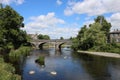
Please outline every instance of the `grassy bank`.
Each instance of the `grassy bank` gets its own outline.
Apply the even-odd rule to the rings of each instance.
[[[9,61],[13,63],[19,63],[22,57],[25,57],[30,54],[31,48],[29,47],[22,47],[24,46],[20,47],[19,49],[15,50],[11,50],[9,54]]]
[[[29,55],[31,50],[31,47],[30,47],[23,46],[15,50],[13,49],[11,49],[9,53],[2,55],[0,55],[0,80],[21,80],[21,76],[16,74],[17,73],[21,74],[20,73],[16,71],[19,71],[20,67],[20,66],[23,62],[27,55]]]
[[[0,80],[21,80],[21,76],[20,76],[16,74],[15,73],[15,69],[11,64],[7,63],[5,63],[3,58],[1,56],[0,59]]]
[[[78,50],[77,52],[83,54],[87,54],[100,56],[107,57],[116,58],[120,58],[120,54],[111,53],[105,52],[100,52],[88,51],[82,51]]]
[[[87,50],[88,51],[101,52],[105,52],[116,53],[120,54],[120,44],[116,43],[111,43],[113,44],[109,44],[103,45],[95,46]]]

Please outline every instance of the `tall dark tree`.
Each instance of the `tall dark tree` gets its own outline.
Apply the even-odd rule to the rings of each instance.
[[[23,20],[24,20],[22,16],[9,6],[5,6],[5,8],[1,8],[0,11],[0,35],[1,39],[0,37],[0,43],[4,43],[0,45],[2,46],[6,46],[5,45],[11,44],[15,47],[13,48],[17,48],[21,45],[22,45],[23,42],[26,41],[25,38],[26,33],[21,30],[20,31],[20,27],[24,27]]]
[[[84,33],[87,29],[87,26],[85,24],[80,30],[78,33],[77,37],[79,40],[83,37]]]
[[[104,30],[107,37],[110,31],[111,25],[112,24],[108,22],[104,17],[105,16],[99,16],[95,19],[95,23],[100,23],[102,26],[101,30],[102,30],[103,32]]]
[[[59,38],[62,40],[65,38],[61,37]]]
[[[74,44],[73,45],[74,48],[82,49],[83,50],[87,50],[92,48],[96,46],[103,45],[107,44],[106,43],[107,35],[109,34],[110,28],[111,27],[110,23],[109,23],[105,20],[103,16],[98,16],[95,20],[95,22],[94,23],[89,25],[89,27],[88,27],[85,25],[82,27],[78,33],[77,37],[75,37],[77,38],[73,40]]]

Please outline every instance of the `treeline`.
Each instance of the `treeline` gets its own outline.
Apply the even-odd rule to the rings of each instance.
[[[3,7],[0,7],[0,80],[21,80],[21,76],[19,75],[14,74],[16,73],[15,67],[13,67],[12,65],[16,66],[14,65],[18,64],[17,65],[21,63],[17,61],[20,61],[21,57],[27,56],[30,51],[30,48],[27,41],[28,41],[29,38],[28,37],[26,32],[20,29],[20,28],[24,27],[24,23],[23,22],[24,18],[22,16],[9,6],[8,5],[4,7],[1,5]]]
[[[84,25],[80,30],[78,33],[77,38],[76,36],[73,40],[73,43],[72,48],[75,50],[83,50],[98,51],[107,52],[111,52],[120,53],[120,49],[119,51],[120,45],[114,42],[115,41],[111,42],[110,43],[109,31],[110,33],[111,23],[107,22],[107,20],[103,17],[105,16],[98,16],[95,20],[94,18],[94,23],[89,25],[89,26]]]
[[[47,35],[40,34],[36,37],[39,39],[50,40],[50,37]]]
[[[21,16],[14,10],[9,6],[5,6],[5,8],[1,8],[0,11],[0,48],[3,49],[12,48],[16,49],[20,47],[20,46],[25,44],[27,41],[27,36],[26,32],[20,29],[22,27],[24,27],[23,20],[25,19]]]

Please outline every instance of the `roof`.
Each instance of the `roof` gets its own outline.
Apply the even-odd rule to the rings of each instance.
[[[112,31],[114,32],[110,32],[110,34],[120,34],[120,31]]]

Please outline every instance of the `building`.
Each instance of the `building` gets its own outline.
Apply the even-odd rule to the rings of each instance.
[[[30,36],[32,40],[37,40],[38,38],[37,39],[38,34],[28,34],[28,36]]]
[[[120,30],[114,30],[114,31],[109,33],[109,38],[110,40],[108,41],[112,42],[114,41],[115,42],[120,43]]]

